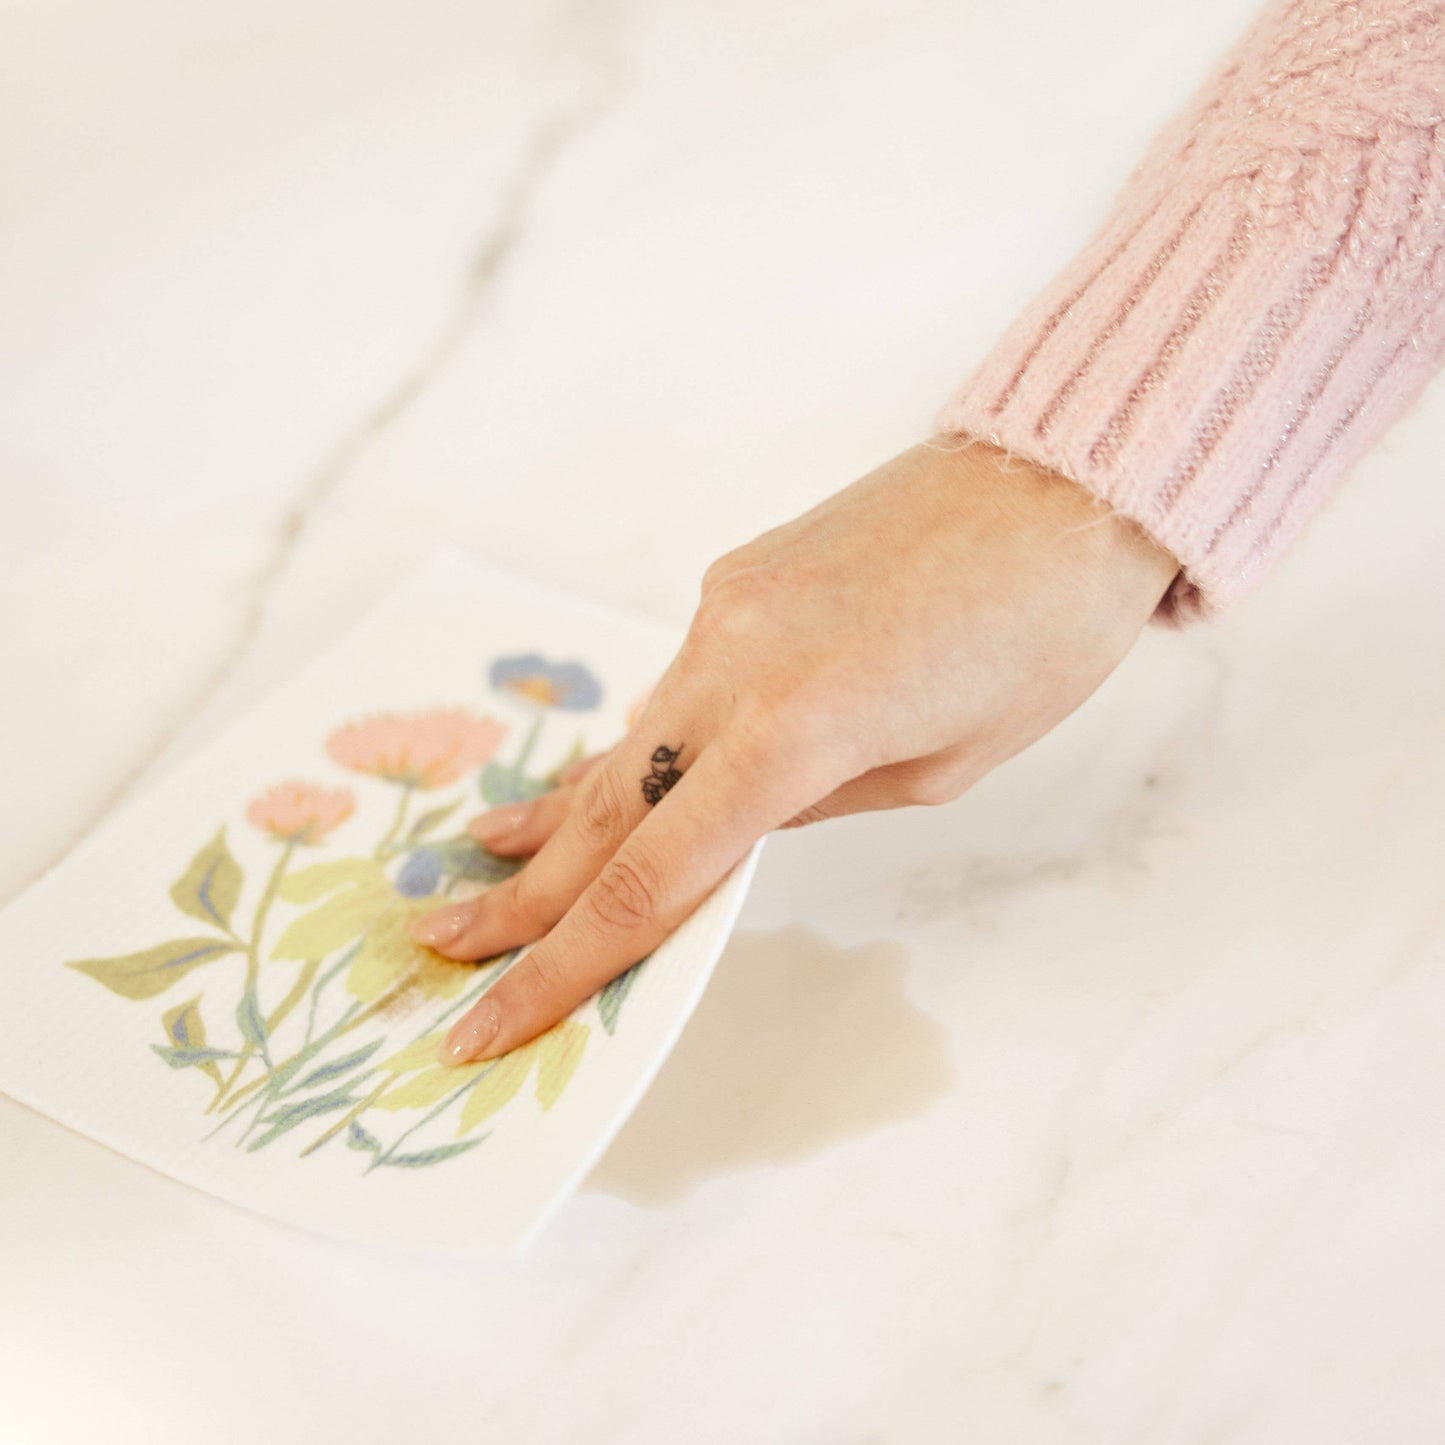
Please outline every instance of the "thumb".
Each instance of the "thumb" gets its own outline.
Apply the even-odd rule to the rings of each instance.
[[[883,810],[906,806],[937,805],[954,800],[972,786],[988,769],[966,759],[960,747],[951,747],[920,758],[874,767],[843,784],[784,823],[783,828],[793,828],[859,812]]]

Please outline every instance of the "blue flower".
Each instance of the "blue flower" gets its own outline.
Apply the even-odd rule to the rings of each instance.
[[[412,852],[395,880],[395,888],[405,897],[428,897],[436,891],[441,875],[441,864],[438,855],[428,847]]]
[[[535,653],[499,659],[490,666],[490,681],[494,688],[507,691],[526,701],[543,706],[573,711],[585,711],[598,707],[602,693],[599,681],[584,665],[574,662],[550,663],[540,655]]]

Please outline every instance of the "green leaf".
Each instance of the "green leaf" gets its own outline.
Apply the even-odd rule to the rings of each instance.
[[[350,1092],[349,1085],[326,1094],[285,1104],[263,1117],[260,1122],[292,1127],[306,1119],[356,1103],[358,1098]]]
[[[234,1052],[210,1047],[169,1047],[152,1043],[151,1048],[174,1068],[201,1067],[220,1082],[220,1075],[215,1061],[236,1057]]]
[[[488,852],[469,835],[456,838],[441,840],[429,846],[439,859],[444,873],[469,881],[479,881],[495,885],[520,870],[523,860],[498,858]]]
[[[239,950],[237,943],[212,937],[193,937],[175,940],[135,954],[70,962],[66,966],[87,974],[120,996],[137,1000],[151,998],[165,991],[177,980],[196,968]]]
[[[479,787],[483,800],[492,806],[521,801],[528,801],[551,790],[552,784],[546,779],[519,775],[508,765],[492,761],[483,768],[479,780]]]
[[[268,1037],[266,1028],[253,988],[247,987],[237,1008],[236,1017],[237,1024],[244,1039],[260,1049],[265,1049]]]
[[[213,839],[197,853],[183,875],[170,890],[172,899],[180,910],[191,916],[229,931],[231,918],[242,889],[243,871],[226,846],[224,826]]]
[[[268,1087],[279,1091],[293,1078],[307,1060],[307,1056],[300,1056],[276,1068],[270,1076]]]
[[[450,803],[433,808],[421,814],[412,824],[407,835],[409,839],[416,840],[424,837],[442,824],[460,805],[461,800],[457,799]]]
[[[353,1149],[378,1153],[382,1147],[381,1140],[363,1128],[357,1121],[353,1120],[348,1123],[346,1143]]]
[[[610,1035],[614,1035],[621,1006],[646,960],[644,959],[610,981],[601,991],[598,1001],[599,1014],[605,1031]]]
[[[247,1145],[247,1152],[254,1152],[308,1119],[353,1106],[359,1101],[346,1088],[328,1094],[289,1104],[262,1118],[258,1122],[270,1124],[270,1128]]]
[[[166,1011],[162,1016],[163,1027],[174,1045],[180,1048],[204,1046],[207,1034],[199,1010],[201,995],[197,996]]]
[[[472,1139],[433,1147],[425,1150],[378,1159],[377,1163],[400,1168],[417,1168],[428,1167],[465,1152],[481,1143],[482,1139]]]
[[[340,1058],[322,1065],[311,1072],[296,1085],[297,1089],[307,1089],[340,1076],[363,1063],[380,1047],[384,1040],[378,1039],[371,1043]]]
[[[479,789],[482,799],[491,807],[519,800],[513,791],[511,769],[494,761],[486,764],[479,777]]]
[[[161,1024],[174,1047],[151,1045],[173,1068],[197,1067],[218,1085],[223,1083],[217,1059],[235,1057],[232,1052],[206,1048],[206,1032],[200,1011],[201,994],[164,1011]]]

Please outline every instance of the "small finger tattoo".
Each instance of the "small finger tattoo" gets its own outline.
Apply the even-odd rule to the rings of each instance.
[[[656,805],[661,799],[680,779],[682,774],[674,765],[684,745],[680,743],[676,749],[660,744],[654,751],[651,758],[651,771],[641,782],[643,796],[649,805]]]

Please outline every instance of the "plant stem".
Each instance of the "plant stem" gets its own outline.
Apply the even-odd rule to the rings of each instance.
[[[362,941],[358,940],[346,950],[331,968],[321,977],[312,994],[307,1026],[303,1047],[310,1045],[314,1030],[317,1006],[321,995],[331,980],[339,972],[353,961],[360,949]]]
[[[254,913],[250,938],[246,946],[246,971],[243,992],[254,992],[259,978],[260,951],[266,919],[296,846],[294,839],[287,841],[276,862]],[[211,1114],[225,1099],[256,1050],[254,1044],[247,1042],[230,1074],[205,1111]]]
[[[320,959],[313,959],[304,963],[289,992],[265,1020],[268,1035],[275,1031],[305,994],[320,967]]]
[[[489,1074],[497,1061],[493,1061],[489,1067],[465,1082],[436,1105],[422,1118],[405,1130],[382,1154],[374,1156],[372,1162],[364,1172],[368,1173],[374,1168],[389,1161],[409,1136],[428,1123]]]
[[[246,1084],[230,1097],[223,1112],[227,1119],[237,1117],[236,1111],[242,1103],[264,1084],[268,1082],[268,1075],[261,1075]]]
[[[397,812],[389,829],[375,849],[374,856],[377,861],[384,861],[390,854],[394,840],[403,828],[413,789],[413,783],[403,783],[400,787],[400,797]]]
[[[389,1076],[381,1081],[364,1099],[358,1101],[354,1107],[303,1150],[298,1157],[305,1157],[312,1153],[341,1131],[354,1119],[364,1112],[394,1081],[394,1077]]]
[[[512,767],[513,793],[520,798],[524,770],[540,734],[544,719],[544,714],[539,708],[521,750]]]
[[[231,1099],[228,1108],[235,1110],[257,1087],[274,1083],[275,1077],[284,1074],[293,1064],[298,1065],[319,1053],[335,1038],[347,1031],[353,1016],[362,1005],[354,1002],[329,1029],[314,1041],[308,1041],[281,1062],[269,1076],[262,1076],[252,1081]],[[284,1086],[276,1092],[285,1092]]]
[[[302,1045],[266,1075],[259,1076],[230,1097],[227,1107],[228,1117],[238,1117],[236,1111],[244,1101],[257,1102],[251,1096],[263,1085],[271,1085],[277,1075],[284,1074],[289,1067],[319,1053],[342,1031],[360,1007],[359,1003],[351,1005],[331,1027],[313,1042],[311,1035],[314,1030],[316,1007],[320,994],[332,978],[351,962],[360,946],[359,942],[346,951],[322,977],[313,990],[306,1037]],[[273,1091],[269,1088],[260,1100],[263,1110]],[[308,963],[313,975],[318,964]],[[292,1002],[290,995],[283,1005],[289,1008]]]

